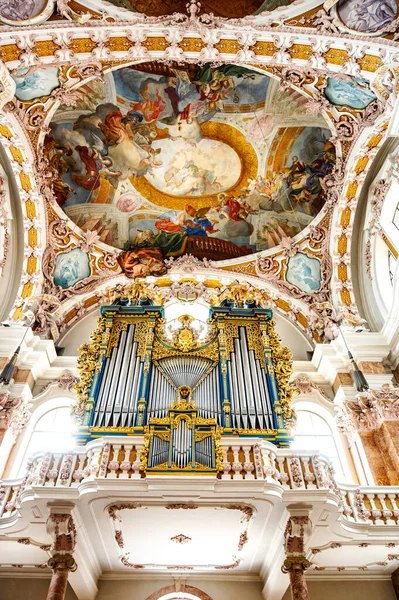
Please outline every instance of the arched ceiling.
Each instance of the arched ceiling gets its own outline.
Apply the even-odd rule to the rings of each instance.
[[[351,238],[357,201],[372,160],[386,137],[396,97],[397,66],[391,64],[396,53],[397,0],[389,0],[385,12],[372,0],[362,3],[340,0],[323,8],[314,0],[304,0],[302,16],[296,3],[228,3],[230,21],[225,19],[224,4],[191,2],[187,8],[173,3],[180,15],[158,16],[159,3],[145,4],[151,15],[142,14],[139,3],[122,8],[89,1],[59,4],[59,14],[55,16],[53,0],[43,0],[41,9],[31,17],[0,8],[0,18],[5,24],[0,43],[3,114],[0,123],[0,138],[12,166],[20,196],[25,234],[24,271],[12,318],[23,318],[29,302],[38,303],[46,317],[34,325],[42,335],[57,336],[66,314],[71,321],[102,299],[99,287],[117,278],[181,276],[188,269],[206,269],[254,280],[271,291],[276,307],[298,323],[316,342],[326,339],[326,326],[342,310],[352,325],[360,320],[351,282]],[[244,12],[262,15],[241,18]]]

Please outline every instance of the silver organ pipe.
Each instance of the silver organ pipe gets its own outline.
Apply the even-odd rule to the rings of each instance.
[[[232,352],[230,362],[228,363],[228,367],[230,375],[230,382],[231,412],[232,426],[237,428],[241,428],[241,417],[239,407],[239,399],[237,378],[236,363],[235,356]]]
[[[239,327],[240,339],[240,346],[241,356],[243,367],[243,373],[247,375],[244,380],[244,384],[246,395],[247,407],[251,429],[256,427],[256,412],[254,399],[253,382],[253,374],[251,369],[249,365],[247,345],[246,332],[244,327]]]
[[[250,365],[251,369],[251,386],[253,390],[256,416],[256,426],[262,429],[266,429],[265,421],[265,417],[263,409],[262,404],[260,393],[260,384],[258,380],[258,374],[257,372],[254,351],[248,351]]]
[[[178,425],[177,429],[174,430],[173,451],[173,461],[178,468],[184,468],[189,465],[190,461],[191,447],[191,440],[192,430],[189,429],[185,420],[186,419],[181,419]]]
[[[209,468],[212,468],[212,447],[213,449],[212,440],[212,435],[209,435],[208,437],[195,443],[195,457],[197,462]]]
[[[222,400],[220,396],[218,370],[215,365],[213,369],[193,391],[193,399],[195,407],[199,410],[201,417],[208,418],[216,418],[217,423],[221,426],[221,404]]]
[[[256,362],[256,366],[258,374],[258,380],[260,388],[260,392],[262,404],[263,414],[265,418],[265,428],[273,428],[273,415],[270,400],[268,388],[266,378],[266,373],[261,367],[258,360]]]
[[[169,458],[169,441],[164,440],[154,434],[152,437],[152,444],[151,459],[150,466],[154,467],[168,462]]]
[[[108,378],[108,374],[110,367],[110,362],[109,358],[106,362],[103,373],[102,378],[98,399],[96,404],[94,420],[95,422],[102,419],[102,415],[104,414],[105,410],[106,402],[107,398],[106,393],[106,383],[110,384],[110,380]]]
[[[109,399],[110,388],[113,375],[117,353],[117,349],[118,348],[114,347],[111,352],[111,356],[105,360],[109,363],[109,368],[107,372],[107,377],[102,378],[100,394],[103,390],[103,398],[102,407],[98,415],[98,423],[93,423],[96,425],[104,425],[105,412]]]
[[[127,332],[123,331],[121,335],[121,345],[123,346],[123,350],[121,353],[121,363],[120,374],[117,380],[115,395],[115,401],[112,413],[113,425],[115,427],[119,425],[119,423],[122,411],[122,402],[126,385],[127,374],[129,365],[132,346],[133,330],[130,325]]]
[[[134,426],[138,389],[142,368],[142,364],[137,354],[137,344],[134,340],[135,324],[130,324],[126,331],[122,331],[117,346],[112,349],[110,356],[105,358],[105,365],[98,395],[98,401],[95,410],[93,426]]]
[[[143,370],[143,364],[138,355],[135,359],[135,366],[133,383],[131,391],[127,390],[127,395],[128,397],[130,392],[129,414],[128,421],[128,426],[134,426],[136,417],[137,409],[137,403],[139,391],[139,387],[142,376]],[[134,351],[136,356],[137,349],[137,343]]]
[[[273,414],[265,371],[261,366],[259,360],[255,355],[254,351],[248,349],[248,344],[246,328],[240,325],[239,330],[239,337],[234,339],[234,350],[231,354],[228,369],[230,388],[231,414],[232,426],[238,428],[273,429]]]
[[[241,353],[240,340],[235,338],[234,343],[236,359],[236,364],[238,395],[239,393],[238,400],[244,429],[248,428],[248,413],[246,399],[246,393],[242,360]]]
[[[122,411],[121,426],[126,426],[129,422],[133,422],[131,418],[136,406],[136,402],[132,402],[133,397],[135,399],[137,395],[137,384],[136,384],[138,373],[140,369],[140,359],[136,356],[137,348],[137,342],[133,342],[130,353],[127,376],[122,399]]]
[[[271,427],[274,427],[273,418],[273,411],[272,404],[270,396],[269,388],[267,383],[267,379],[266,372],[262,370],[262,378],[264,383],[265,391],[266,404],[267,404],[268,411],[270,418]]]
[[[213,363],[210,359],[201,357],[181,356],[176,356],[160,359],[157,363],[158,368],[172,381],[176,389],[183,385],[186,385],[193,389],[211,368]]]
[[[176,398],[176,390],[156,366],[152,371],[148,401],[147,415],[147,419],[154,418],[164,418],[167,414],[167,410]]]
[[[116,349],[116,358],[115,362],[114,373],[112,373],[111,384],[106,408],[105,417],[105,425],[109,427],[113,411],[115,400],[115,395],[118,382],[118,374],[120,373],[122,362],[123,357],[126,346],[126,331],[122,331],[119,340],[119,344]]]

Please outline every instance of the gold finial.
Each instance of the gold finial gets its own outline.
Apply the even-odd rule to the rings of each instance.
[[[240,308],[247,306],[257,306],[265,308],[269,305],[271,298],[267,291],[255,288],[249,285],[235,281],[230,284],[218,294],[213,296],[211,302],[211,306],[220,306],[223,302],[233,307]]]
[[[152,286],[140,281],[134,281],[136,282],[125,285],[120,284],[109,290],[108,295],[110,303],[113,304],[121,300],[128,300],[130,304],[135,305],[139,304],[141,301],[150,300],[157,306],[162,306],[164,303],[164,298],[161,292],[155,290]]]

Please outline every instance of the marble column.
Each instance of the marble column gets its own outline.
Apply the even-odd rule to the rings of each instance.
[[[311,508],[309,505],[297,505],[289,505],[287,508],[290,514],[284,534],[284,546],[286,557],[282,567],[282,571],[289,574],[292,600],[309,600],[309,594],[305,577],[305,571],[312,565],[306,557],[306,544],[311,534],[312,528],[312,524],[309,516]]]
[[[309,594],[305,577],[305,570],[310,567],[311,563],[304,557],[298,557],[292,558],[288,557],[284,562],[282,569],[284,573],[289,573],[291,594],[292,600],[309,600]]]
[[[72,554],[56,554],[48,560],[48,565],[53,571],[51,580],[46,600],[64,600],[68,581],[68,576],[70,571],[76,571],[76,564]]]
[[[395,594],[397,599],[399,600],[399,568],[392,573],[391,579]]]

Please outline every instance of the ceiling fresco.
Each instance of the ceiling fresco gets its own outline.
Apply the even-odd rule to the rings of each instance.
[[[335,147],[329,140],[331,132],[323,118],[306,113],[301,96],[281,91],[277,81],[245,67],[230,65],[176,68],[151,63],[146,67],[121,69],[108,76],[104,85],[86,85],[74,108],[60,106],[50,124],[50,132],[45,141],[45,150],[52,165],[57,167],[60,176],[52,185],[58,203],[69,217],[84,231],[95,230],[101,241],[127,252],[121,263],[128,275],[142,274],[142,261],[146,255],[152,265],[151,274],[163,272],[162,260],[190,253],[199,258],[222,260],[237,258],[274,247],[284,238],[292,238],[313,221],[324,205],[323,178],[332,170],[335,160]],[[343,80],[336,87],[330,78],[331,98],[339,104],[345,97],[347,104],[366,104],[375,97]],[[29,86],[17,80],[17,94],[27,93]],[[136,265],[137,251],[142,260]],[[53,85],[51,72],[48,84]]]
[[[24,213],[25,275],[20,284],[12,318],[22,319],[25,299],[44,294],[65,314],[65,326],[102,299],[102,287],[117,278],[167,274],[214,270],[244,278],[254,277],[273,291],[273,302],[320,342],[322,326],[313,326],[309,311],[335,298],[356,312],[355,293],[351,287],[350,256],[354,215],[366,175],[385,138],[396,126],[390,119],[395,99],[397,3],[391,0],[385,2],[342,0],[322,5],[313,0],[293,4],[278,2],[220,2],[192,0],[187,6],[133,2],[122,0],[130,11],[152,10],[151,16],[118,9],[108,3],[16,0],[10,4],[0,1],[0,21],[7,24],[0,41],[2,77],[0,139],[15,174]],[[246,13],[253,15],[243,19],[235,15]],[[7,23],[12,16],[19,23]],[[158,10],[169,16],[156,16]]]
[[[219,17],[238,18],[250,15],[260,10],[265,11],[270,11],[282,6],[286,6],[292,3],[293,0],[205,0],[201,2],[201,13],[211,13]],[[151,16],[160,16],[177,12],[186,13],[187,0],[110,0],[116,6],[133,10]]]

